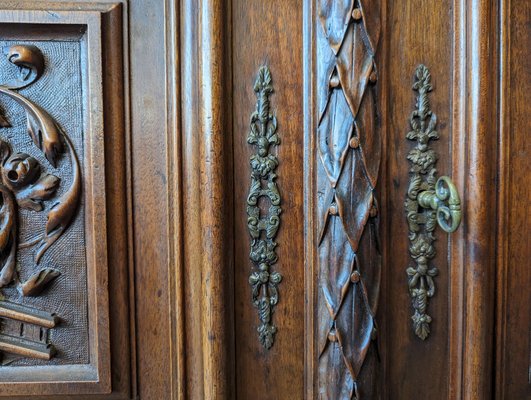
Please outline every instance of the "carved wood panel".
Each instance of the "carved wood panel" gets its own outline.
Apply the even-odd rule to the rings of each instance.
[[[2,310],[18,309],[17,318],[6,312],[0,332],[0,347],[5,353],[2,363],[16,365],[36,364],[25,359],[30,348],[44,346],[43,350],[33,358],[44,358],[51,364],[80,364],[88,362],[87,292],[85,286],[87,271],[84,234],[84,207],[79,207],[82,187],[81,167],[78,154],[83,152],[82,133],[82,103],[80,75],[81,49],[79,42],[45,43],[32,44],[26,41],[5,41],[0,44],[7,51],[0,65],[0,93],[5,111],[0,117],[1,202],[0,217],[4,222],[0,229],[0,288],[3,297]],[[39,313],[41,308],[57,319],[50,332],[40,332],[39,341],[24,332],[39,326],[43,331],[43,323],[31,324],[30,315]],[[15,325],[19,331],[16,339],[21,343],[3,349],[5,342],[13,342]],[[44,109],[59,110],[55,119]],[[60,356],[49,361],[58,349]],[[55,244],[65,233],[65,238],[57,244],[57,251]],[[70,303],[74,307],[63,307]]]
[[[110,20],[118,29],[121,25],[122,9],[116,4],[77,4],[41,3],[45,9],[9,9],[13,5],[0,2],[0,46],[5,52],[0,57],[0,365],[0,397],[40,395],[111,393],[111,334],[126,343],[127,323],[111,333],[109,311],[120,321],[127,317],[127,307],[117,316],[114,299],[109,299],[109,285],[122,288],[124,277],[108,270],[108,260],[114,260],[113,267],[125,271],[126,259],[117,260],[115,256],[125,241],[123,234],[118,232],[111,248],[107,247],[108,234],[117,233],[112,225],[118,221],[112,213],[121,214],[115,207],[124,206],[125,187],[116,186],[110,193],[108,185],[125,177],[125,165],[116,165],[116,155],[124,151],[122,146],[114,147],[123,135],[122,108],[105,94],[112,86],[119,93],[122,82],[114,81],[107,76],[121,76],[123,66],[105,57],[105,51],[121,50],[121,34],[111,39]],[[127,371],[129,348],[125,347],[123,360],[112,361],[124,364]],[[120,372],[129,392],[127,372]],[[108,177],[107,167],[113,171],[114,177]],[[124,387],[117,384],[118,393]]]
[[[316,390],[320,399],[374,399],[377,325],[375,319],[379,294],[381,259],[378,235],[378,208],[375,192],[379,171],[381,147],[376,96],[378,71],[375,58],[380,34],[380,2],[355,0],[336,2],[323,0],[316,2],[316,13],[314,17],[315,75],[313,90],[315,94],[313,140],[314,185],[313,198],[317,214],[315,227],[316,265],[316,336],[317,378]]]

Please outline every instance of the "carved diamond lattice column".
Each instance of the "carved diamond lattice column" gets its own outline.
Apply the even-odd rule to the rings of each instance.
[[[316,52],[316,94],[318,119],[317,138],[316,198],[318,209],[318,250],[317,323],[318,383],[319,399],[334,400],[372,398],[374,364],[366,365],[371,344],[376,337],[375,316],[380,282],[381,257],[378,242],[378,208],[374,192],[379,170],[381,147],[376,105],[376,89],[378,74],[375,58],[380,34],[380,2],[372,0],[346,1],[317,0]]]

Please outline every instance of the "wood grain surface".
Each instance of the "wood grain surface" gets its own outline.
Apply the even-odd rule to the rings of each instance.
[[[509,0],[503,2],[500,10],[501,20],[500,63],[501,79],[499,87],[500,97],[498,112],[499,122],[499,167],[497,267],[497,317],[495,346],[496,354],[495,395],[497,399],[526,399],[531,397],[531,294],[529,290],[531,283],[531,270],[530,265],[531,249],[528,231],[531,224],[531,214],[529,203],[531,196],[531,148],[526,134],[531,128],[530,111],[528,95],[531,89],[531,59],[528,52],[531,47],[531,7],[529,3]]]
[[[302,196],[303,165],[302,56],[302,3],[294,0],[284,1],[237,0],[232,2],[232,43],[233,111],[234,179],[235,295],[236,399],[256,399],[303,398],[304,346],[305,342],[304,323],[304,272]],[[270,96],[271,110],[276,116],[278,123],[277,133],[280,139],[280,144],[275,149],[279,164],[276,171],[282,210],[280,226],[276,237],[278,260],[273,269],[281,273],[283,278],[279,286],[279,301],[275,308],[273,319],[277,331],[272,349],[266,350],[259,341],[257,331],[259,321],[256,310],[251,301],[251,288],[248,278],[253,266],[249,258],[249,238],[246,209],[250,178],[249,158],[255,151],[247,142],[250,116],[255,109],[256,99],[254,84],[259,68],[266,64],[271,71],[274,93]]]
[[[90,345],[104,350],[106,343],[95,339],[109,335],[109,349],[99,354],[103,383],[64,382],[38,370],[14,391],[0,382],[0,399],[169,400],[244,400],[325,399],[319,389],[336,381],[319,384],[318,333],[318,291],[325,280],[317,274],[331,266],[317,259],[318,207],[312,179],[316,176],[315,144],[320,123],[316,68],[324,51],[315,39],[322,20],[330,50],[340,51],[337,34],[366,18],[373,29],[374,15],[357,8],[377,2],[314,0],[119,0],[7,1],[0,1],[0,35],[5,41],[32,34],[49,41],[58,30],[70,35],[86,23],[77,17],[88,8],[102,18],[101,53],[90,44],[87,54],[102,65],[102,92],[89,92],[102,99],[104,106],[91,117],[102,117],[103,164],[101,185],[84,194],[86,201],[104,201],[106,213],[89,221],[92,232],[106,232],[109,294],[109,320],[102,319]],[[515,0],[465,0],[441,1],[382,1],[379,45],[375,50],[377,71],[374,88],[382,145],[379,163],[370,159],[371,171],[379,164],[377,194],[381,232],[382,278],[376,318],[378,340],[368,366],[361,366],[360,380],[377,386],[379,394],[358,399],[519,400],[531,396],[530,274],[529,261],[530,189],[529,159],[530,25],[531,2]],[[464,211],[461,226],[452,236],[436,230],[436,295],[430,299],[431,332],[425,342],[413,334],[407,268],[410,263],[407,222],[403,207],[409,176],[409,114],[415,109],[414,72],[419,63],[428,66],[432,77],[431,108],[437,115],[439,139],[432,144],[438,155],[437,174],[451,176],[461,196]],[[256,149],[246,141],[257,99],[254,85],[260,66],[267,65],[272,75],[271,111],[277,117],[280,144],[271,148],[280,162],[275,172],[283,209],[276,239],[278,260],[272,268],[283,275],[272,319],[277,329],[273,346],[267,351],[257,337],[258,318],[248,278],[252,270],[246,208],[251,172],[249,161]],[[346,90],[358,75],[344,64],[340,72]],[[54,22],[53,30],[45,32],[37,23],[41,19]],[[341,82],[332,75],[325,89],[336,89]],[[1,366],[0,378],[14,375],[9,366]],[[334,13],[335,7],[351,8],[351,14]],[[88,288],[102,300],[106,297],[90,283]],[[369,46],[372,36],[362,33],[360,41]],[[334,367],[320,374],[333,377]],[[26,22],[11,25],[19,17]],[[356,91],[346,93],[347,102]],[[342,392],[340,400],[352,397]],[[339,28],[333,32],[327,22]],[[328,261],[337,262],[343,254]]]

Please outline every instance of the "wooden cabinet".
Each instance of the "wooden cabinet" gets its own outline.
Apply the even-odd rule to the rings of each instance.
[[[531,397],[530,203],[529,144],[530,21],[531,3],[524,1],[269,0],[102,0],[0,2],[0,186],[0,399],[178,399],[318,399],[322,400],[411,399],[521,400]]]

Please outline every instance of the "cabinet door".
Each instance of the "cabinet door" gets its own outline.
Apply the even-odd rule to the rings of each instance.
[[[503,194],[499,196],[500,146],[508,134],[497,124],[505,114],[499,95],[502,50],[499,10],[512,10],[514,5],[481,1],[471,2],[307,1],[183,2],[182,38],[183,157],[184,203],[184,299],[196,305],[184,311],[188,327],[185,345],[195,356],[182,359],[188,370],[187,395],[200,398],[311,398],[330,399],[375,398],[492,399],[496,367],[495,354],[496,312],[496,291],[506,283],[502,276],[497,283],[496,248],[506,242],[497,223]],[[519,324],[520,340],[529,341]]]
[[[68,0],[0,1],[0,165],[0,399],[142,399],[362,400],[367,399],[518,399],[530,396],[530,370],[528,204],[526,90],[529,80],[529,5],[525,2],[386,0]]]

